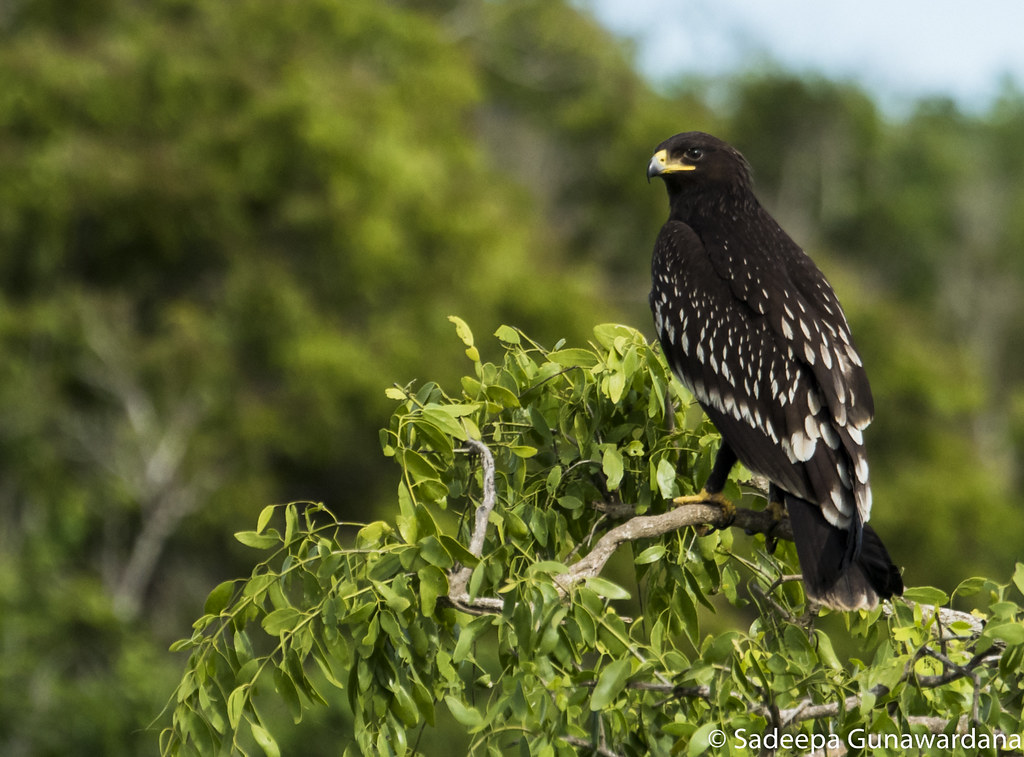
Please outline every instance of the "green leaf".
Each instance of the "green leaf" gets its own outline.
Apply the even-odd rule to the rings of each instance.
[[[534,457],[538,453],[538,449],[535,447],[527,445],[515,445],[508,448],[513,454],[520,458],[527,459]]]
[[[662,458],[657,465],[656,474],[656,478],[661,496],[665,499],[672,499],[679,495],[679,490],[676,482],[677,474],[676,466],[671,463],[667,458]]]
[[[198,645],[197,638],[193,638],[189,638],[176,640],[169,647],[169,651],[173,653],[195,648]]]
[[[619,324],[600,324],[592,330],[598,342],[606,348],[611,349],[615,348],[617,343],[621,339],[630,340],[639,337],[639,333],[633,329],[627,326]]]
[[[438,470],[435,467],[426,457],[415,450],[411,449],[405,449],[401,454],[401,459],[402,465],[412,480],[414,485],[426,481],[440,481]]]
[[[419,722],[419,711],[411,695],[402,684],[401,682],[397,681],[388,687],[392,695],[389,704],[391,710],[402,722],[406,726],[410,728],[416,726]]]
[[[494,336],[506,344],[515,345],[519,345],[521,342],[520,336],[517,330],[507,325],[502,325],[494,332]]]
[[[268,505],[262,509],[257,522],[256,533],[261,534],[269,523],[276,509],[276,505]]]
[[[376,547],[380,545],[384,537],[393,533],[393,529],[390,524],[384,521],[376,521],[368,524],[359,530],[356,537],[356,543],[358,547],[364,549]]]
[[[450,536],[442,533],[439,537],[442,544],[450,555],[460,564],[467,567],[474,567],[480,562],[480,558],[472,554],[462,543]]]
[[[553,465],[546,476],[545,487],[548,493],[552,495],[556,494],[563,475],[562,467],[558,465]]]
[[[481,616],[469,622],[465,627],[461,629],[458,635],[458,639],[452,657],[453,662],[459,663],[467,659],[470,655],[472,650],[472,646],[480,635],[492,627],[493,619],[489,616]]]
[[[273,636],[277,636],[286,631],[292,631],[304,616],[301,612],[294,608],[289,607],[285,607],[271,612],[263,618],[261,625],[267,634]]]
[[[616,371],[608,377],[607,386],[607,391],[609,399],[616,404],[620,402],[626,386],[626,377],[624,373],[620,371]]]
[[[438,598],[447,595],[449,591],[449,584],[446,574],[439,568],[433,565],[429,565],[420,569],[417,573],[419,580],[419,591],[422,614],[427,617],[433,616]]]
[[[479,363],[480,357],[478,350],[474,345],[474,338],[472,332],[466,322],[454,315],[449,315],[448,320],[454,324],[456,328],[456,332],[461,341],[466,345],[467,349],[465,350],[467,357],[475,363]]]
[[[904,599],[921,604],[940,606],[945,604],[949,601],[949,597],[943,590],[933,587],[924,586],[922,587],[914,587],[906,589],[903,595]]]
[[[539,561],[530,565],[526,571],[527,575],[545,574],[552,575],[558,575],[568,573],[569,568],[565,563],[558,561]]]
[[[560,506],[568,510],[577,510],[583,507],[583,501],[578,497],[571,495],[565,495],[557,499]]]
[[[274,668],[274,676],[275,688],[279,696],[286,704],[292,716],[293,722],[297,724],[302,720],[302,705],[295,685],[292,680],[285,671],[280,668]]]
[[[1019,592],[1024,596],[1024,562],[1018,562],[1016,565],[1012,580]]]
[[[421,557],[433,566],[437,566],[441,568],[448,569],[452,568],[455,562],[451,555],[437,536],[431,535],[420,539],[419,544]]]
[[[386,583],[376,583],[375,587],[388,605],[396,614],[401,614],[410,607],[412,603],[409,599],[398,592]]]
[[[496,384],[485,387],[485,394],[487,398],[504,408],[517,408],[521,405],[517,396],[507,388]]]
[[[952,595],[964,597],[974,595],[982,590],[988,579],[980,577],[971,577],[960,582],[954,591]]]
[[[285,517],[286,525],[284,539],[284,544],[289,546],[292,542],[295,534],[299,527],[298,520],[298,508],[293,504],[288,504],[285,509]]]
[[[266,591],[279,577],[272,573],[260,573],[255,575],[245,583],[241,594],[246,597],[255,597]]]
[[[816,641],[818,654],[820,660],[834,670],[838,671],[842,671],[842,666],[835,652],[831,641],[828,635],[823,631],[816,628],[814,632]]]
[[[445,695],[444,700],[449,710],[456,721],[470,730],[479,726],[483,723],[483,717],[479,711],[474,707],[465,704],[461,701],[451,695]]]
[[[466,432],[464,427],[456,418],[455,413],[449,411],[448,407],[437,405],[429,405],[423,408],[422,413],[423,418],[437,428],[442,432],[462,441],[466,440]]]
[[[599,711],[611,705],[623,690],[631,672],[631,661],[628,656],[614,661],[605,666],[600,675],[591,697],[590,704],[591,711]]]
[[[631,596],[629,592],[611,581],[599,576],[589,578],[585,580],[585,585],[599,595],[612,600],[622,600],[629,599]]]
[[[255,657],[255,652],[253,646],[249,637],[245,630],[236,630],[234,636],[233,644],[232,645],[238,658],[240,664],[244,664],[251,660]]]
[[[714,749],[710,742],[712,732],[717,735],[721,734],[721,729],[718,723],[712,721],[705,723],[698,727],[696,731],[691,736],[687,746],[687,757],[697,757],[697,755],[704,755],[710,753],[716,753],[722,744],[717,743]]]
[[[618,489],[624,474],[624,466],[622,454],[616,447],[610,445],[605,449],[602,460],[602,466],[606,481],[608,490],[611,491]]]
[[[564,367],[580,367],[589,368],[598,364],[599,360],[598,356],[589,350],[581,348],[568,348],[548,353],[546,357],[551,362]]]
[[[228,580],[219,584],[211,591],[206,600],[204,607],[204,612],[209,614],[218,615],[229,603],[235,588],[235,580]]]
[[[253,736],[256,742],[263,750],[268,757],[280,757],[280,750],[276,742],[268,731],[258,724],[251,720],[249,721]]]
[[[471,329],[465,321],[459,317],[454,315],[449,315],[448,320],[455,325],[457,335],[464,344],[468,347],[474,347],[474,338]]]
[[[268,533],[262,534],[256,531],[241,531],[234,534],[235,539],[245,546],[257,549],[269,549],[281,543],[280,535],[275,530],[271,529]]]
[[[986,626],[982,636],[1003,641],[1010,645],[1015,646],[1024,644],[1024,624],[1012,621],[992,626]]]
[[[639,565],[653,563],[658,561],[663,557],[666,552],[666,546],[659,544],[649,547],[644,550],[635,558],[634,562]]]
[[[399,388],[393,386],[387,388],[385,391],[385,396],[390,399],[398,401],[402,401],[407,399],[406,392]]]
[[[228,697],[227,708],[228,719],[232,729],[237,729],[242,717],[243,711],[247,700],[249,684],[245,683],[235,688]]]

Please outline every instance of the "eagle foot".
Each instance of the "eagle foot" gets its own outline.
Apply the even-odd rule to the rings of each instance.
[[[722,528],[728,528],[734,522],[736,515],[736,506],[720,492],[711,493],[703,488],[698,494],[678,497],[673,499],[673,504],[677,506],[697,504],[710,504],[718,506],[722,510],[725,520],[720,526],[705,526],[698,529],[701,535],[706,535]]]

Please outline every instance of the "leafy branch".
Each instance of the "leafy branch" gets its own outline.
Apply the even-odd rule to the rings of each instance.
[[[711,502],[672,508],[667,502],[696,490],[710,468],[718,438],[641,335],[622,326],[600,326],[586,348],[543,348],[511,328],[498,329],[504,360],[485,363],[466,323],[455,321],[473,368],[453,397],[434,384],[387,390],[399,406],[381,437],[382,451],[400,467],[394,518],[352,527],[316,503],[265,508],[254,530],[236,535],[243,544],[270,552],[247,579],[227,582],[213,590],[191,636],[174,647],[191,653],[161,741],[164,754],[279,753],[280,725],[266,714],[281,701],[296,721],[314,706],[336,707],[351,726],[346,754],[426,752],[433,733],[463,732],[465,751],[500,754],[512,733],[536,754],[568,755],[585,748],[602,755],[702,754],[714,729],[838,733],[859,727],[890,731],[964,727],[1013,734],[1024,693],[1023,565],[1008,583],[968,578],[951,594],[927,587],[910,588],[904,600],[869,613],[843,614],[841,630],[812,616],[793,572],[795,552],[785,540],[771,554],[763,536],[788,538],[787,523],[748,506],[759,494],[730,481],[725,494],[739,505],[733,521]],[[954,601],[974,601],[972,614],[951,608]]]

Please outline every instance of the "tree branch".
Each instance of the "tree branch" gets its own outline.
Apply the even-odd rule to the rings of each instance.
[[[788,519],[777,520],[770,512],[736,508],[732,517],[716,503],[708,501],[678,507],[661,514],[635,516],[604,534],[587,555],[572,565],[568,573],[554,577],[561,591],[565,594],[575,584],[599,574],[618,546],[626,542],[657,537],[690,526],[711,526],[717,528],[736,527],[751,533],[763,533],[792,540],[792,532]]]
[[[496,504],[495,475],[495,468],[493,456],[489,448],[481,442],[470,438],[465,442],[471,450],[479,454],[483,473],[483,498],[475,513],[474,524],[468,548],[471,554],[479,558],[482,554],[490,514]],[[472,568],[457,565],[449,575],[449,599],[453,605],[465,611],[476,614],[501,612],[504,604],[502,600],[495,598],[471,598],[468,591],[468,585],[472,572]]]
[[[496,501],[495,482],[495,467],[492,453],[486,445],[479,441],[472,439],[467,439],[467,445],[480,455],[483,472],[483,497],[481,505],[476,509],[474,527],[469,546],[469,551],[476,557],[481,557],[486,534],[486,530],[490,513],[493,509]]]
[[[937,688],[964,677],[970,678],[978,685],[977,667],[999,662],[1002,653],[976,655],[968,662],[962,665],[955,663],[946,656],[926,645],[921,648],[910,662],[900,679],[900,683],[913,680],[918,689],[926,689]],[[779,720],[782,727],[798,722],[834,717],[843,711],[847,711],[859,707],[862,701],[862,695],[852,695],[839,702],[814,704],[808,699],[802,701],[794,707],[779,712]],[[914,663],[922,657],[931,657],[943,665],[943,673],[936,675],[920,675],[913,672]],[[920,718],[916,720],[912,717],[909,722],[920,722],[931,729],[938,723],[943,723],[937,732],[942,731],[949,722],[936,718]],[[878,698],[887,695],[891,690],[880,683],[868,691]],[[959,727],[963,728],[967,718],[963,716]]]
[[[623,757],[617,752],[612,751],[605,746],[601,745],[595,745],[590,741],[578,737],[566,735],[559,738],[569,744],[582,750],[584,754],[588,752],[604,757]]]
[[[774,537],[792,540],[792,530],[788,519],[777,520],[771,512],[737,508],[731,516],[718,504],[709,500],[677,507],[659,515],[635,515],[604,534],[587,554],[571,566],[567,573],[554,576],[559,592],[565,597],[575,584],[599,575],[617,547],[626,542],[656,537],[690,526],[708,526],[716,528],[736,527],[751,533],[764,533]],[[487,446],[478,440],[467,439],[468,450],[479,454],[483,473],[483,498],[475,513],[474,525],[468,549],[474,556],[481,557],[489,518],[496,499],[494,481],[495,469],[493,455]],[[467,586],[473,570],[464,566],[457,566],[449,575],[449,600],[453,606],[474,614],[501,612],[505,602],[499,598],[470,597]],[[614,518],[624,517],[635,511],[632,505],[597,503],[594,508]]]
[[[969,613],[948,608],[921,604],[922,612],[922,620],[926,621],[936,616],[939,623],[944,629],[955,622],[962,622],[969,625],[972,637],[982,634],[984,624],[982,620]],[[893,616],[895,610],[892,605],[887,604],[883,606],[883,614],[887,617]],[[952,638],[950,635],[944,638]]]

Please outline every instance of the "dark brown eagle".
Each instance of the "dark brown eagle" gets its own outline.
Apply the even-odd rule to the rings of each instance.
[[[670,217],[661,230],[654,248],[650,302],[661,346],[674,373],[688,387],[721,434],[723,440],[702,496],[717,500],[736,459],[771,482],[770,501],[784,504],[789,514],[807,595],[821,604],[840,610],[866,609],[904,590],[901,576],[874,530],[867,523],[873,503],[862,434],[873,418],[873,400],[867,376],[836,294],[817,266],[762,207],[753,193],[748,163],[739,152],[721,140],[699,131],[675,135],[659,145],[649,164],[647,175],[664,179],[670,200]]]

